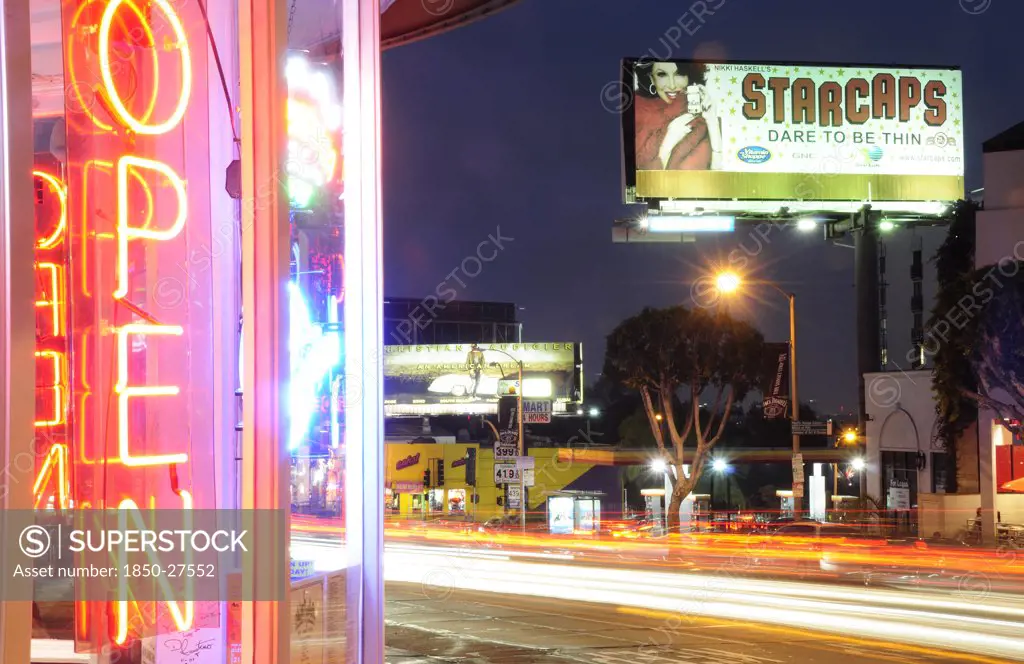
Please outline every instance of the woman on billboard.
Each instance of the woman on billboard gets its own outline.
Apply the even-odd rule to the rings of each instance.
[[[720,120],[717,116],[712,99],[706,88],[704,66],[694,63],[655,62],[651,63],[638,63],[634,71],[636,91],[634,102],[635,116],[637,170],[716,170],[721,168],[722,133]]]

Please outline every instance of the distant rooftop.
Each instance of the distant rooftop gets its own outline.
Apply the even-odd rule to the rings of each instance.
[[[405,298],[385,297],[383,304],[384,331],[385,344],[428,344],[491,343],[514,343],[522,339],[522,326],[517,317],[518,307],[513,303],[452,300],[446,303],[440,296],[430,296],[425,298]]]
[[[983,143],[983,153],[989,153],[1024,150],[1024,122],[1021,122],[993,137]]]

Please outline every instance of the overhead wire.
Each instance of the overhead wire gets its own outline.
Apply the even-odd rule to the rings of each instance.
[[[226,102],[233,142],[237,149],[240,145],[240,138],[237,130],[235,118],[232,105],[231,97],[219,52],[208,15],[205,0],[199,0],[198,4],[204,21],[210,45],[218,72]]]

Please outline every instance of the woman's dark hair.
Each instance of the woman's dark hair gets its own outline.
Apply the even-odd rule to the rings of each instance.
[[[640,59],[634,67],[637,84],[636,94],[645,97],[657,97],[656,93],[650,92],[654,89],[653,82],[653,65],[664,62],[670,62],[676,65],[679,72],[688,77],[690,84],[705,84],[706,66],[699,63],[683,61],[656,61]]]

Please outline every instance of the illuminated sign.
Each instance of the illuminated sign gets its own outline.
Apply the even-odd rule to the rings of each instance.
[[[293,208],[304,209],[312,207],[323,199],[323,195],[339,188],[341,176],[340,133],[343,118],[336,84],[329,68],[315,65],[298,53],[289,57],[286,67],[286,75],[289,92],[287,106],[288,152],[287,168],[290,203]]]
[[[420,461],[421,455],[417,453],[417,454],[406,457],[400,460],[395,464],[396,470],[400,470],[406,468],[417,465]]]
[[[37,450],[37,473],[33,486],[34,508],[65,510],[71,506],[71,472],[66,441],[69,412],[69,373],[66,331],[67,325],[66,272],[63,265],[66,249],[67,203],[64,183],[55,175],[43,170],[34,170],[36,195],[36,308],[36,414],[34,424],[38,433],[37,439],[42,445]]]
[[[213,432],[212,277],[207,264],[190,260],[195,247],[211,247],[209,156],[193,148],[210,142],[206,27],[201,6],[164,0],[63,0],[67,132],[66,188],[43,177],[43,185],[60,193],[62,217],[50,234],[40,234],[39,246],[45,248],[63,231],[69,237],[67,261],[53,261],[57,267],[74,266],[64,291],[49,289],[37,299],[37,310],[48,311],[49,302],[64,298],[73,302],[66,326],[75,371],[47,387],[57,399],[74,405],[71,448],[50,453],[39,475],[38,486],[65,476],[60,469],[73,459],[74,481],[70,492],[84,506],[118,509],[125,523],[139,518],[139,510],[213,508]],[[185,630],[195,626],[194,603],[170,597],[159,603],[135,601],[122,581],[111,602],[80,602],[76,612],[76,638],[80,651],[93,651],[111,639],[117,645],[156,632]],[[161,295],[176,281],[183,295],[172,303]],[[56,362],[56,356],[43,356],[39,362]]]
[[[710,216],[656,215],[647,217],[646,224],[649,232],[656,233],[660,232],[667,233],[718,232],[732,232],[735,227],[735,218],[731,216]]]
[[[623,85],[631,97],[623,116],[627,198],[650,200],[671,199],[761,201],[860,201],[913,203],[956,200],[964,195],[962,80],[960,69],[847,65],[625,60]]]
[[[566,403],[579,401],[582,397],[582,368],[581,345],[577,343],[525,343],[521,344],[488,344],[406,345],[384,346],[384,382],[385,416],[460,414],[497,414],[501,388],[518,375],[518,361],[523,363],[522,393],[525,398],[548,398],[555,402],[554,411],[564,413]]]
[[[318,390],[333,369],[341,362],[341,340],[337,333],[324,330],[323,326],[312,321],[306,300],[297,284],[290,281],[288,288],[290,303],[290,338],[291,376],[289,390],[290,433],[288,443],[289,449],[296,449],[305,439],[315,412],[319,411]],[[329,298],[328,312],[333,312],[336,324],[337,303]],[[331,403],[336,404],[337,400],[332,398]]]

